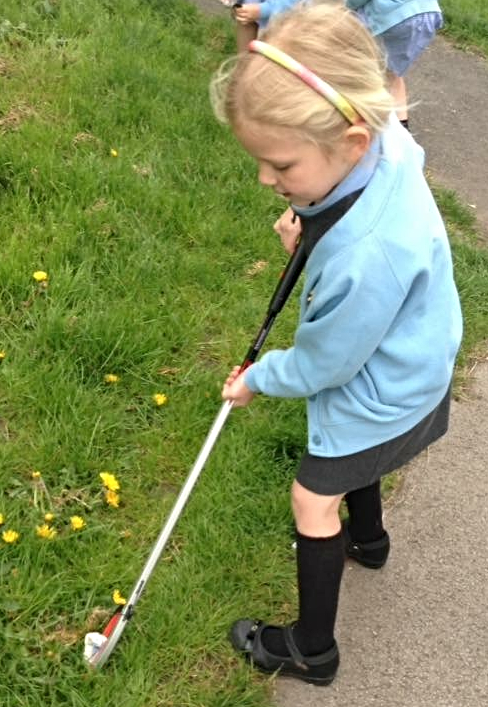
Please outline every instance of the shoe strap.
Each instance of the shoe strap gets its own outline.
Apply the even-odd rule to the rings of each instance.
[[[354,540],[350,539],[351,544],[355,547],[366,551],[380,549],[382,549],[388,544],[389,540],[387,533],[385,532],[379,539],[372,541],[364,543],[360,542],[355,542]]]
[[[295,641],[293,634],[293,625],[288,625],[283,628],[284,637],[286,646],[296,666],[304,670],[308,670],[310,668],[305,661],[305,659],[297,647]]]

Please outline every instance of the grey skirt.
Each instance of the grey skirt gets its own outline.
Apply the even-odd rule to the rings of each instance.
[[[387,474],[397,469],[410,461],[423,450],[447,432],[448,426],[451,390],[449,390],[439,405],[413,428],[402,435],[362,451],[340,457],[318,457],[305,452],[301,460],[296,477],[297,481],[307,489],[319,495],[337,495],[368,486]]]

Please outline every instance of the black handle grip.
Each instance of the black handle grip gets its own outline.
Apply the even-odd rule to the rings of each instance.
[[[296,248],[280,278],[280,280],[270,301],[268,309],[268,313],[272,313],[276,315],[280,312],[294,287],[304,267],[307,257],[304,241],[302,238]]]
[[[249,349],[241,366],[241,373],[250,366],[256,359],[273,324],[276,317],[283,307],[295,285],[302,271],[306,261],[307,256],[303,239],[301,239],[296,248],[280,278],[280,280],[272,296],[268,308],[267,315],[256,337],[254,342]]]

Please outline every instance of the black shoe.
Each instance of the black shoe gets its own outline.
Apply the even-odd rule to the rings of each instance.
[[[291,626],[283,627],[285,640],[290,656],[286,657],[275,655],[266,650],[262,642],[262,632],[269,626],[261,621],[256,621],[249,619],[240,619],[231,627],[230,638],[233,647],[244,655],[255,667],[264,672],[269,673],[279,672],[280,676],[291,676],[312,684],[324,686],[329,684],[333,681],[339,665],[339,654],[336,641],[329,650],[322,654],[311,656],[302,656],[295,643]]]
[[[346,555],[363,566],[372,569],[379,569],[386,563],[390,548],[389,534],[385,531],[381,538],[372,542],[362,543],[357,543],[352,540],[349,534],[349,525],[347,520],[342,523],[342,530],[344,541]]]

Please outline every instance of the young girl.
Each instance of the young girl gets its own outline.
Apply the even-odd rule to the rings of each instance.
[[[257,161],[259,181],[292,204],[275,226],[287,250],[292,251],[300,228],[308,254],[299,322],[293,344],[287,349],[270,351],[241,374],[235,367],[224,384],[222,396],[240,406],[248,405],[256,394],[305,398],[308,418],[308,446],[299,465],[291,494],[297,537],[299,616],[290,626],[272,626],[258,620],[241,619],[231,628],[232,645],[263,671],[284,673],[322,686],[331,682],[340,663],[334,628],[345,553],[366,567],[380,568],[388,558],[389,538],[382,524],[380,478],[412,458],[447,430],[450,382],[461,335],[461,315],[445,228],[422,172],[423,152],[392,112],[392,99],[385,86],[380,55],[375,41],[354,14],[336,4],[295,9],[275,22],[263,39],[251,43],[249,52],[223,67],[211,85],[215,114],[229,123],[242,146]],[[350,520],[342,529],[338,507],[345,496]]]
[[[385,51],[389,73],[389,88],[398,106],[402,106],[398,112],[398,116],[403,125],[408,129],[407,94],[404,76],[412,64],[431,42],[443,24],[443,17],[437,0],[346,0],[346,5],[357,12],[374,36],[378,38]]]

